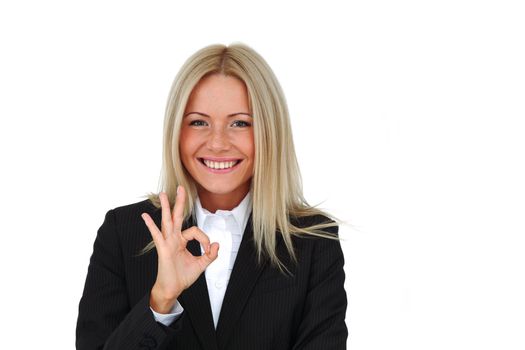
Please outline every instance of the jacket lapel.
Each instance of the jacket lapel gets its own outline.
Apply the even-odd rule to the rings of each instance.
[[[203,272],[194,283],[180,295],[180,301],[188,316],[191,320],[195,333],[198,337],[204,349],[217,350],[217,344],[215,331],[207,286],[204,273]],[[187,248],[194,256],[201,256],[200,243],[196,240],[188,241]],[[183,230],[196,225],[191,217],[183,226]]]
[[[225,349],[229,338],[237,321],[241,315],[242,311],[255,284],[267,262],[265,258],[259,267],[257,263],[256,252],[253,239],[252,218],[252,214],[250,214],[228,284],[222,306],[217,326],[216,335],[219,349]]]

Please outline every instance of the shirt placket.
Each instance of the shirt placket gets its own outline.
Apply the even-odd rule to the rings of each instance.
[[[217,259],[208,266],[205,272],[215,325],[219,315],[228,280],[228,270],[231,258],[232,241],[231,232],[227,229],[226,216],[212,215],[207,218],[206,228],[209,233],[210,241],[219,243],[219,250]]]

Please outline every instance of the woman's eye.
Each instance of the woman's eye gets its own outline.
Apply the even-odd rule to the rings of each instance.
[[[240,127],[242,128],[251,126],[252,125],[248,122],[243,121],[241,120],[237,120],[232,123],[232,126],[236,127]],[[190,126],[206,126],[207,124],[207,122],[203,120],[194,120],[189,123]]]
[[[191,124],[189,125],[194,126],[201,126],[205,125],[206,122],[201,120],[195,120],[189,123]]]
[[[252,125],[249,123],[244,121],[238,120],[233,123],[233,124],[241,127],[246,127]]]

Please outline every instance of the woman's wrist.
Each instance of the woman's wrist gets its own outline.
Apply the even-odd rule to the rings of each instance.
[[[181,293],[176,293],[172,295],[168,296],[160,291],[158,289],[156,285],[154,285],[151,291],[150,298],[150,306],[155,312],[163,314],[168,314],[172,309],[175,304],[178,297]]]

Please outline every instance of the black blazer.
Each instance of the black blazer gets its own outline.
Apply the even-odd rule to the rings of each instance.
[[[225,294],[217,326],[214,328],[207,286],[204,273],[178,298],[184,309],[183,315],[168,327],[155,321],[149,306],[150,292],[156,278],[158,263],[155,249],[141,256],[135,256],[152,238],[140,214],[147,211],[160,228],[161,211],[146,200],[140,202],[116,208],[108,211],[96,237],[82,297],[80,301],[76,332],[76,349],[193,349],[197,350],[240,349],[345,349],[348,333],[345,321],[347,299],[344,287],[344,258],[339,241],[314,237],[292,237],[299,261],[297,267],[291,264],[282,238],[278,235],[277,251],[280,258],[294,274],[293,278],[284,276],[266,260],[260,267],[256,262],[256,253],[253,243],[252,218],[250,214]],[[328,220],[319,215],[291,222],[303,226]],[[200,254],[200,244],[194,240],[189,242],[187,248],[195,255]],[[183,229],[196,225],[190,218],[183,224]],[[339,228],[333,227],[325,230],[336,234]]]

